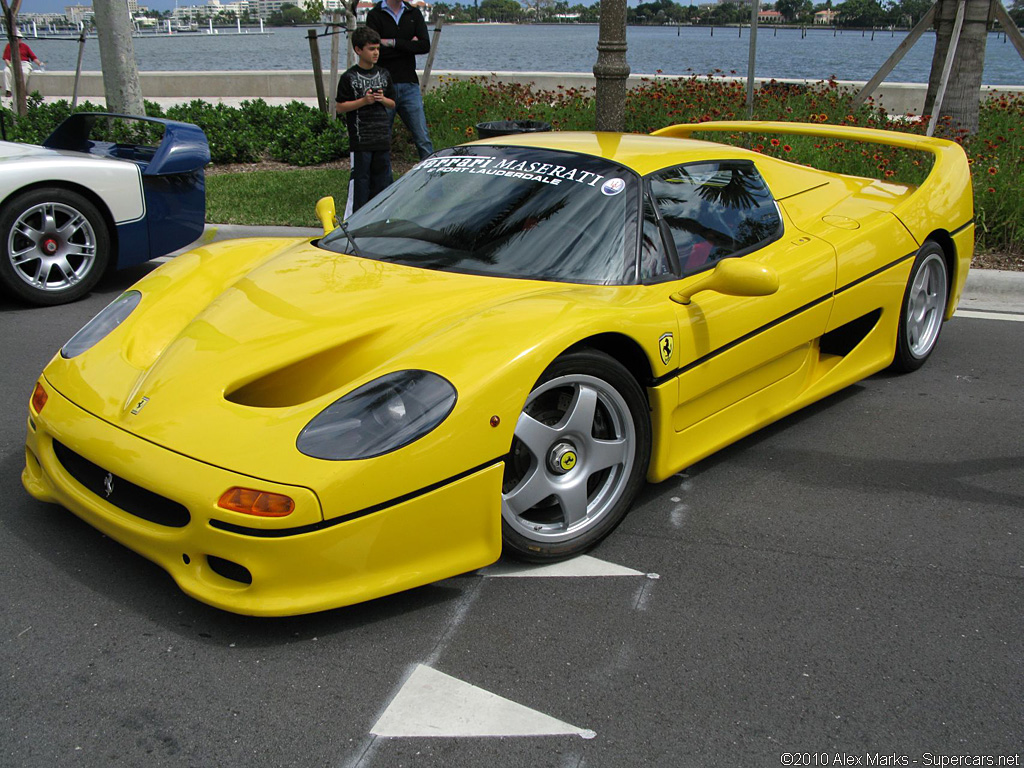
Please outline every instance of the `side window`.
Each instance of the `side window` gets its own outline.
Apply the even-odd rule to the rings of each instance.
[[[782,222],[775,203],[761,176],[751,162],[731,160],[695,163],[664,170],[649,177],[649,187],[661,215],[672,233],[682,273],[689,274],[708,268],[723,258],[748,252],[781,234]]]
[[[669,276],[672,270],[653,204],[649,195],[645,194],[643,204],[643,221],[641,237],[641,256],[640,271],[641,281],[645,283],[657,282]]]

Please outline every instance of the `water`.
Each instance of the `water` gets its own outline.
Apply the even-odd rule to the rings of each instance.
[[[597,25],[451,25],[444,27],[434,65],[434,70],[591,72],[596,59]],[[214,35],[180,36],[147,36],[133,41],[140,70],[302,70],[311,68],[307,29],[273,28],[273,34],[236,34],[233,27]],[[835,35],[832,29],[809,29],[804,39],[798,29],[759,28],[756,75],[764,77],[825,79],[832,75],[844,80],[868,80],[906,36],[906,32],[876,32],[846,31]],[[629,64],[634,74],[705,74],[715,70],[746,75],[750,30],[731,28],[682,28],[668,27],[629,27],[627,35]],[[1002,35],[989,34],[983,83],[997,85],[1024,85],[1024,61]],[[934,33],[926,33],[888,77],[887,82],[927,82],[934,45]],[[27,41],[50,70],[75,70],[78,46],[76,40],[32,40]],[[98,43],[94,38],[87,40],[83,69],[100,70]],[[329,70],[330,36],[320,38],[322,66]],[[418,58],[421,68],[426,57]]]

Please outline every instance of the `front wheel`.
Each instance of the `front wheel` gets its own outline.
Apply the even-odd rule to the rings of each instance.
[[[917,253],[902,303],[895,354],[892,369],[901,372],[910,372],[918,369],[925,363],[937,344],[942,327],[948,295],[948,270],[943,249],[933,241],[926,241]]]
[[[623,518],[644,481],[651,450],[651,431],[646,398],[637,381],[620,363],[602,352],[586,349],[562,355],[545,371],[528,397],[518,421],[503,480],[502,525],[504,551],[532,562],[549,562],[576,555],[592,547],[611,532]]]
[[[0,260],[0,282],[15,296],[36,305],[52,305],[70,302],[83,296],[99,281],[109,261],[110,238],[103,215],[90,201],[73,191],[56,188],[42,188],[16,195],[0,212],[0,242],[3,248]]]

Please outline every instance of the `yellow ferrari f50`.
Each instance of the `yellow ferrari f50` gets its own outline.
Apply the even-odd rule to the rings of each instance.
[[[593,547],[622,520],[643,481],[657,482],[773,421],[888,366],[909,372],[925,363],[958,302],[973,250],[972,190],[965,154],[954,142],[882,131],[820,125],[733,122],[672,126],[649,136],[590,133],[526,134],[467,144],[433,154],[343,223],[327,198],[317,208],[326,232],[317,239],[250,239],[209,244],[171,260],[115,300],[64,345],[42,373],[29,407],[24,485],[35,498],[61,504],[98,529],[165,568],[185,592],[222,609],[253,615],[287,615],[345,606],[492,564],[503,552],[539,563],[569,557]],[[932,170],[918,187],[818,171],[739,148],[689,138],[695,130],[819,135],[909,148],[933,155]]]

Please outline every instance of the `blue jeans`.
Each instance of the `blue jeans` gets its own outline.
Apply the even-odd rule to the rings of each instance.
[[[394,83],[396,110],[389,110],[392,126],[396,112],[412,135],[421,160],[433,153],[434,149],[428,133],[419,85],[415,83]]]
[[[351,178],[353,186],[353,192],[352,211],[354,212],[391,184],[392,178],[390,162],[390,152],[386,150],[377,151],[351,151]]]

